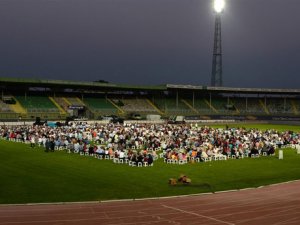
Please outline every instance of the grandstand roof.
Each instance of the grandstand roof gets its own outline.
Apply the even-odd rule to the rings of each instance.
[[[0,78],[0,86],[22,85],[23,87],[27,87],[31,86],[36,87],[52,87],[75,88],[79,88],[83,89],[88,88],[99,89],[103,90],[104,89],[110,89],[131,90],[164,90],[166,89],[165,85],[158,85],[154,86],[146,85],[148,86],[142,85],[135,85],[119,84],[107,83],[95,82],[77,81],[55,80],[32,79],[18,78]]]
[[[12,88],[25,89],[29,87],[69,88],[76,89],[99,90],[103,91],[114,90],[120,90],[131,91],[137,90],[144,91],[151,90],[155,91],[178,90],[194,91],[213,92],[232,93],[265,94],[294,94],[300,95],[300,89],[281,89],[259,88],[245,88],[223,87],[214,87],[191,85],[178,85],[174,84],[158,85],[133,85],[121,84],[105,83],[95,82],[77,81],[55,80],[34,79],[22,78],[0,78],[0,88]]]
[[[241,93],[256,93],[283,94],[300,94],[300,89],[281,89],[261,88],[244,88],[224,87],[212,87],[204,86],[184,85],[180,85],[168,84],[166,85],[167,89],[177,89],[196,90],[200,90],[220,92],[228,92],[232,93],[236,92]]]

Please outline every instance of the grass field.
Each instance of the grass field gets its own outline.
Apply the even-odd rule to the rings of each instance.
[[[272,129],[279,131],[289,131],[300,132],[300,126],[298,125],[289,125],[271,124],[249,124],[245,123],[247,124],[228,124],[229,127],[243,127],[247,129],[253,128],[261,130]],[[209,125],[210,127],[219,128],[225,128],[226,125],[222,124],[217,124],[215,125]]]
[[[167,196],[209,192],[250,187],[254,187],[291,180],[300,179],[300,155],[297,155],[295,150],[289,149],[284,149],[284,159],[280,160],[276,157],[261,157],[257,159],[251,159],[247,158],[238,160],[216,161],[205,163],[198,163],[183,165],[172,165],[163,163],[162,159],[155,161],[154,167],[147,167],[139,168],[121,164],[115,164],[110,160],[99,160],[92,157],[75,154],[69,154],[63,151],[51,153],[45,153],[42,148],[31,149],[28,145],[0,140],[0,203],[64,202],[73,201],[84,201],[137,198]],[[183,173],[187,175],[192,179],[192,184],[188,186],[168,186],[168,178],[176,178]],[[293,129],[280,125],[281,129]],[[292,127],[295,131],[299,127]]]

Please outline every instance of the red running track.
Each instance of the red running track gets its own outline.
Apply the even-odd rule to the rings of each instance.
[[[196,224],[219,225],[245,224],[264,225],[270,224],[283,225],[300,225],[300,181],[294,181],[289,183],[239,191],[183,197],[168,198],[145,200],[92,203],[76,203],[56,204],[34,205],[4,205],[0,206],[0,225],[86,225],[103,224],[107,225],[156,224],[160,225],[171,224],[178,225],[182,224],[192,225]]]

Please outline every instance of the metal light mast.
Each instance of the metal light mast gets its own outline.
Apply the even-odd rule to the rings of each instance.
[[[213,55],[212,68],[211,82],[211,86],[217,86],[221,87],[223,85],[222,70],[222,50],[221,29],[221,14],[224,8],[225,4],[224,0],[214,0],[214,8],[216,13],[215,22],[214,43]]]

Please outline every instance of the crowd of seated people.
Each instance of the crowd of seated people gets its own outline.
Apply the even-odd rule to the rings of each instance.
[[[139,152],[134,150],[128,149],[130,150],[120,151],[116,151],[115,154],[114,158],[119,160],[118,161],[119,163],[121,159],[122,162],[127,162],[132,166],[152,166],[156,155],[155,151],[151,151],[145,150],[139,151]]]
[[[83,154],[81,155],[87,155],[96,156],[97,158],[104,159],[118,159],[118,162],[131,162],[138,166],[139,161],[140,162],[144,165],[147,161],[147,165],[151,165],[153,162],[153,160],[157,158],[156,152],[154,151],[142,150],[138,154],[136,150],[129,149],[115,150],[110,145],[106,146],[101,144],[89,144],[81,141],[79,142],[75,141],[75,143],[68,144],[69,148],[68,148],[71,152]]]
[[[128,160],[139,162],[143,159],[151,152],[152,158],[156,158],[155,149],[163,150],[165,159],[182,160],[195,159],[199,158],[199,161],[204,161],[211,158],[224,156],[238,158],[245,156],[260,155],[273,155],[276,147],[282,147],[291,144],[300,144],[300,134],[289,131],[280,132],[275,130],[265,130],[238,128],[228,128],[224,129],[218,128],[192,126],[188,124],[127,124],[123,125],[117,124],[99,124],[95,123],[91,124],[79,122],[59,127],[50,127],[46,125],[37,126],[0,126],[0,137],[10,140],[31,143],[46,147],[50,150],[57,149],[67,149],[71,152],[105,156],[108,155],[114,157],[117,152],[132,157]],[[139,150],[150,150],[146,153],[138,154]]]
[[[165,161],[172,160],[177,162],[184,161],[184,162],[195,161],[201,162],[209,160],[210,161],[214,158],[225,159],[229,158],[233,158],[237,159],[247,157],[256,157],[260,155],[275,155],[275,146],[273,145],[259,144],[250,148],[246,143],[245,145],[239,144],[237,147],[231,144],[226,148],[219,148],[212,145],[204,146],[191,149],[184,148],[180,149],[166,150],[163,155]]]

